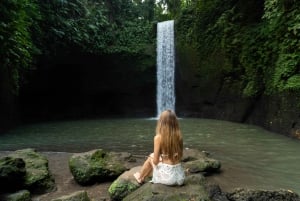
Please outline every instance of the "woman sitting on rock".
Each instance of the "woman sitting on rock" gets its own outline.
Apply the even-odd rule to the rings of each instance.
[[[164,110],[161,114],[156,127],[156,134],[154,138],[154,151],[147,159],[144,163],[142,167],[140,172],[136,172],[134,175],[139,184],[142,184],[148,176],[152,175],[151,183],[159,183],[167,185],[182,185],[185,178],[185,174],[180,162],[183,154],[183,141],[180,129],[178,120],[175,113],[170,110]]]

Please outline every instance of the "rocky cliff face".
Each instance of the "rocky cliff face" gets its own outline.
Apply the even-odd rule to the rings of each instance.
[[[22,88],[19,98],[21,120],[42,121],[51,119],[90,118],[122,116],[150,116],[155,114],[155,92],[156,88],[155,83],[155,63],[153,67],[146,67],[141,65],[133,58],[123,58],[119,55],[98,57],[91,55],[74,56],[59,58],[55,61],[50,61],[41,63],[39,68],[32,73],[27,82]]]
[[[193,60],[193,51],[187,50],[188,51],[181,50],[177,56],[177,73],[176,88],[177,99],[176,108],[177,112],[180,116],[208,118],[232,121],[257,125],[265,128],[271,131],[293,137],[300,138],[300,93],[292,91],[284,93],[276,94],[271,96],[265,95],[261,95],[253,98],[245,97],[242,94],[244,86],[239,80],[226,79],[218,69],[222,65],[222,59],[214,61],[210,61],[210,69],[206,69],[196,68],[192,61],[186,59],[187,55]]]
[[[5,109],[13,108],[18,115],[21,120],[40,120],[96,117],[117,116],[124,116],[147,117],[155,115],[156,111],[156,70],[155,65],[143,71],[139,68],[131,68],[128,61],[126,65],[117,64],[113,62],[106,64],[105,58],[88,57],[89,58],[79,58],[68,64],[49,64],[52,68],[45,66],[34,73],[26,85],[22,89],[19,97],[18,104],[8,101],[8,95],[5,100],[12,106]],[[225,79],[219,67],[223,65],[222,55],[216,55],[215,60],[206,61],[210,63],[201,69],[195,63],[197,55],[194,51],[181,48],[176,54],[176,111],[179,116],[186,117],[194,117],[218,119],[252,124],[261,126],[271,131],[294,137],[300,138],[300,93],[292,91],[271,96],[263,95],[252,98],[242,96],[244,86],[242,82]],[[12,117],[1,114],[4,123]],[[117,58],[106,58],[110,61],[117,60]]]

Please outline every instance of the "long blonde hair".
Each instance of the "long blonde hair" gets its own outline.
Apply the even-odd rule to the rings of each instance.
[[[183,141],[181,133],[179,126],[179,123],[176,114],[171,110],[166,110],[161,113],[161,114],[156,127],[156,134],[160,134],[161,136],[161,153],[166,154],[167,154],[169,159],[173,161],[177,161],[181,160],[183,152]]]

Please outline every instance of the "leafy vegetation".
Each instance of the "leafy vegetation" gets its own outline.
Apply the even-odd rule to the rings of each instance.
[[[198,60],[197,64],[198,68],[210,68],[211,62],[216,59],[223,60],[223,64],[219,68],[221,76],[226,80],[236,81],[240,82],[243,87],[243,95],[249,97],[253,97],[263,94],[274,94],[288,90],[300,90],[300,82],[299,78],[300,72],[300,46],[299,42],[300,34],[300,17],[299,2],[294,0],[284,0],[248,1],[242,0],[220,1],[218,0],[208,1],[201,0],[188,2],[182,9],[182,14],[178,19],[178,40],[181,47],[188,46],[192,46],[198,53]]]
[[[0,59],[2,78],[6,72],[9,88],[3,89],[0,85],[0,90],[10,90],[17,95],[26,71],[38,67],[35,62],[42,58],[53,60],[58,56],[67,55],[83,55],[106,56],[115,55],[128,61],[134,58],[135,64],[141,71],[154,66],[155,58],[155,26],[158,21],[176,19],[176,34],[178,48],[193,51],[193,65],[198,71],[212,73],[229,82],[239,82],[243,89],[243,96],[254,97],[264,94],[275,94],[279,92],[300,90],[300,3],[296,0],[269,0],[261,1],[231,0],[227,1],[219,0],[163,0],[159,1],[149,0],[135,0],[131,1],[117,0],[108,1],[86,0],[47,0],[43,1],[27,0],[2,0],[0,8]]]
[[[31,33],[40,17],[38,10],[38,6],[35,1],[23,0],[2,0],[0,6],[0,52],[0,72],[5,73],[9,77],[10,83],[8,83],[9,87],[9,90],[13,92],[14,94],[18,94],[18,90],[20,86],[20,81],[22,72],[29,69],[32,65],[34,55],[38,53],[38,51],[31,38]]]
[[[26,70],[30,68],[37,67],[33,62],[41,58],[46,58],[51,61],[57,56],[76,54],[78,55],[83,54],[104,55],[115,54],[131,56],[141,55],[138,57],[143,58],[145,54],[154,58],[155,21],[164,14],[160,14],[158,18],[155,17],[156,11],[156,5],[154,0],[139,1],[141,0],[129,1],[116,0],[110,1],[84,0],[57,0],[35,1],[23,0],[19,1],[15,0],[5,0],[1,2],[0,40],[1,54],[0,63],[2,68],[8,69],[10,75],[8,79],[11,80],[11,90],[17,94]]]
[[[51,1],[41,3],[42,12],[44,15],[44,20],[41,25],[45,33],[42,45],[48,43],[50,48],[45,50],[50,54],[62,54],[62,52],[69,52],[73,50],[71,47],[75,48],[79,51],[85,53],[100,54],[126,52],[139,52],[147,44],[152,43],[153,35],[151,35],[153,27],[150,21],[144,20],[142,14],[149,15],[138,10],[142,5],[138,4],[134,4],[124,1],[116,1],[102,2],[87,0],[83,1],[79,0],[73,0],[71,1]]]

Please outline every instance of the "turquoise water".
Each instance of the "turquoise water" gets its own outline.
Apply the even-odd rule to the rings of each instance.
[[[255,126],[215,120],[204,119],[182,118],[180,124],[184,139],[184,148],[195,148],[208,151],[212,157],[221,161],[223,172],[214,178],[224,188],[242,187],[272,189],[290,189],[300,194],[300,142],[284,136],[270,132]],[[0,150],[4,151],[13,150],[31,147],[41,151],[66,152],[82,152],[97,148],[101,148],[112,151],[126,151],[138,155],[145,155],[151,152],[153,148],[153,138],[155,133],[156,119],[96,119],[91,120],[56,122],[43,123],[23,126],[10,131],[0,136]]]

